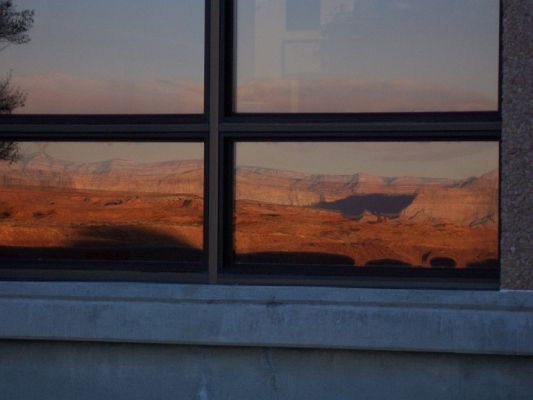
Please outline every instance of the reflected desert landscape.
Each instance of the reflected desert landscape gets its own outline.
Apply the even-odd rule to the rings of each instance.
[[[16,162],[0,161],[0,256],[5,257],[77,259],[94,260],[201,261],[203,246],[203,160],[181,160],[145,163],[136,161],[115,159],[97,162],[79,163],[53,158],[42,149],[33,153],[21,153]]]
[[[295,264],[321,264],[367,266],[404,266],[442,268],[498,268],[498,168],[493,169],[479,175],[463,179],[404,176],[385,177],[364,173],[345,175],[314,174],[269,168],[238,165],[236,169],[235,253],[237,262],[250,263]],[[410,144],[397,144],[408,148]],[[316,160],[315,164],[328,163]]]
[[[237,163],[235,174],[234,252],[238,263],[350,265],[358,267],[387,266],[433,268],[498,268],[498,177],[497,158],[486,156],[497,152],[497,143],[370,143],[308,143],[274,144],[257,143],[243,148],[237,143]],[[202,260],[204,225],[204,168],[202,159],[184,157],[201,154],[201,143],[186,151],[177,143],[148,144],[114,143],[87,144],[32,143],[19,146],[17,157],[0,160],[0,256],[5,258],[198,262]],[[336,169],[333,157],[316,160],[314,155],[335,150],[338,165],[351,167],[350,157],[371,169],[396,167],[398,176],[383,176],[373,173],[344,174],[300,172],[286,168],[291,162],[313,169]],[[495,167],[467,178],[446,177],[442,165],[452,167],[456,164],[474,172],[490,166]],[[421,149],[427,150],[426,158],[410,165],[416,169],[425,166],[425,176],[410,175],[406,160]],[[281,167],[247,166],[241,150],[247,150],[251,159],[268,158]],[[451,150],[465,153],[452,163],[445,158]],[[491,158],[482,165],[470,152],[480,147],[479,159]],[[281,158],[289,159],[295,149],[304,150],[283,165]]]

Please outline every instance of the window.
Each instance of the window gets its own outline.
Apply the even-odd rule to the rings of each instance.
[[[493,142],[343,142],[237,142],[235,158],[235,262],[240,263],[319,264],[354,267],[373,267],[386,266],[415,268],[496,267],[498,262],[498,144]],[[334,155],[334,159],[323,158],[324,153]]]
[[[21,45],[10,45],[3,50],[0,66],[3,73],[11,71],[13,81],[27,96],[24,106],[13,110],[18,114],[202,114],[204,109],[204,5],[202,1],[186,0],[171,2],[158,0],[149,2],[120,0],[111,2],[99,0],[90,2],[53,0],[49,1],[21,0],[15,2],[17,8],[33,10],[34,22],[28,33],[30,41]]]
[[[236,63],[234,108],[236,112],[285,113],[345,113],[498,111],[498,55],[499,13],[497,0],[479,1],[399,1],[349,0],[315,1],[287,0],[257,1],[237,0],[235,22]]]
[[[4,48],[0,64],[7,86],[23,103],[1,118],[2,147],[9,150],[0,168],[4,196],[0,211],[1,256],[8,271],[27,264],[29,269],[68,269],[120,271],[127,279],[134,270],[140,279],[189,279],[214,282],[267,282],[490,287],[497,283],[499,271],[499,1],[427,1],[279,0],[187,1],[146,5],[142,2],[41,3],[23,0],[15,3],[17,10],[34,10],[33,24],[26,32],[32,41]]]
[[[203,190],[203,147],[201,143],[47,142],[14,142],[17,154],[13,162],[0,163],[2,178],[2,193],[1,208],[2,256],[12,259],[28,258],[48,260],[139,261],[155,262],[198,263],[202,261],[203,237]]]

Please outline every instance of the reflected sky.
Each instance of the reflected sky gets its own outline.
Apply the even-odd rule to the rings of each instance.
[[[29,32],[31,39],[29,43],[17,46],[12,45],[0,53],[0,73],[4,74],[12,70],[14,81],[28,93],[27,107],[18,112],[101,113],[178,112],[201,112],[203,93],[204,31],[204,1],[198,0],[115,0],[111,1],[101,0],[82,1],[78,0],[19,0],[14,2],[18,10],[31,9],[35,11],[34,25]]]
[[[497,142],[297,142],[241,142],[236,145],[236,166],[252,166],[302,172],[317,174],[349,175],[362,172],[385,177],[410,176],[459,179],[480,175],[498,168],[499,146]]]
[[[332,111],[336,108],[341,112],[356,111],[447,111],[492,110],[497,108],[499,11],[499,0],[237,0],[237,110],[245,112]],[[340,98],[339,104],[329,107],[329,96]]]

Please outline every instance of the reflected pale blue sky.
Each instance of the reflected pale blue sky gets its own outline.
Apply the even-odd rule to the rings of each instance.
[[[253,166],[309,173],[317,174],[350,175],[361,172],[384,177],[410,176],[459,179],[483,174],[498,168],[499,146],[497,142],[299,142],[241,142],[236,145],[236,166]]]
[[[202,0],[93,0],[89,1],[71,0],[16,0],[17,9],[35,9],[34,25],[29,33],[32,41],[23,45],[10,47],[0,54],[2,68],[9,64],[17,74],[69,73],[76,75],[112,79],[126,76],[132,79],[178,79],[203,81],[204,23],[204,6]]]
[[[237,111],[320,111],[321,106],[328,111],[326,99],[317,105],[303,96],[335,96],[327,92],[329,88],[347,101],[353,101],[353,110],[348,106],[339,111],[414,111],[418,108],[428,112],[426,102],[430,100],[437,111],[478,109],[491,110],[497,107],[498,86],[499,0],[238,0],[237,15]],[[271,96],[302,97],[292,110],[283,110],[282,99],[264,101],[269,88]],[[371,98],[380,95],[381,105],[365,104],[359,97]],[[254,81],[273,82],[269,87],[265,82],[262,86],[247,89]],[[330,85],[314,86],[319,80],[330,81]],[[351,88],[352,97],[341,92]],[[319,22],[316,12],[312,12],[311,7],[318,7]],[[403,99],[398,104],[393,101],[394,96]]]
[[[204,71],[204,0],[93,0],[89,1],[71,0],[18,0],[14,2],[18,10],[29,9],[35,10],[34,25],[29,32],[31,39],[29,43],[16,46],[12,45],[0,53],[0,73],[4,74],[12,70],[14,79],[28,94],[27,108],[22,112],[67,112],[138,113],[144,108],[146,112],[200,112]],[[193,97],[196,104],[187,108],[186,96]]]

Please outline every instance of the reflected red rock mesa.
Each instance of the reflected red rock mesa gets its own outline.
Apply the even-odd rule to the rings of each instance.
[[[143,164],[121,160],[80,164],[55,159],[43,152],[23,157],[18,163],[0,162],[0,255],[8,257],[141,260],[154,261],[201,261],[203,246],[203,162],[199,160],[173,161]]]
[[[55,74],[23,76],[17,76],[13,82],[27,94],[26,106],[15,111],[21,114],[194,114],[203,113],[203,82],[176,80],[128,81],[124,80],[107,80],[67,74]]]
[[[362,173],[350,175],[317,175],[254,167],[239,167],[236,171],[235,253],[246,261],[277,260],[295,262],[314,254],[317,260],[329,260],[325,255],[335,255],[333,262],[359,266],[388,264],[449,268],[472,266],[488,268],[498,266],[498,171],[492,171],[478,177],[461,180],[408,177],[380,177]],[[142,163],[120,160],[80,164],[54,159],[42,151],[24,157],[17,163],[0,162],[0,256],[17,256],[169,260],[189,259],[200,260],[203,245],[203,161],[194,160]],[[81,255],[72,253],[71,249],[83,249]]]
[[[263,168],[239,167],[236,178],[236,210],[235,223],[237,260],[241,254],[245,261],[254,260],[252,254],[293,253],[313,253],[343,255],[350,258],[355,265],[408,265],[422,267],[495,267],[498,257],[498,171],[492,171],[479,177],[461,180],[408,177],[383,178],[362,173],[342,176],[302,174]]]
[[[478,93],[432,83],[403,80],[387,81],[378,81],[350,79],[334,79],[328,80],[320,79],[296,80],[280,79],[278,80],[256,80],[237,86],[235,105],[238,112],[258,112],[283,113],[294,112],[311,113],[316,112],[337,113],[411,112],[472,111],[497,111],[497,101]]]
[[[334,113],[363,112],[429,112],[452,111],[494,111],[498,109],[495,100],[481,94],[439,84],[404,80],[386,81],[376,81],[351,79],[313,80],[280,80],[257,80],[238,85],[235,94],[235,106],[237,112],[283,113],[294,112],[312,113],[317,112]],[[53,73],[42,75],[15,76],[14,83],[28,94],[26,105],[15,112],[26,114],[144,114],[203,113],[203,83],[195,81],[173,80],[132,81],[120,80],[108,80],[68,74]]]

